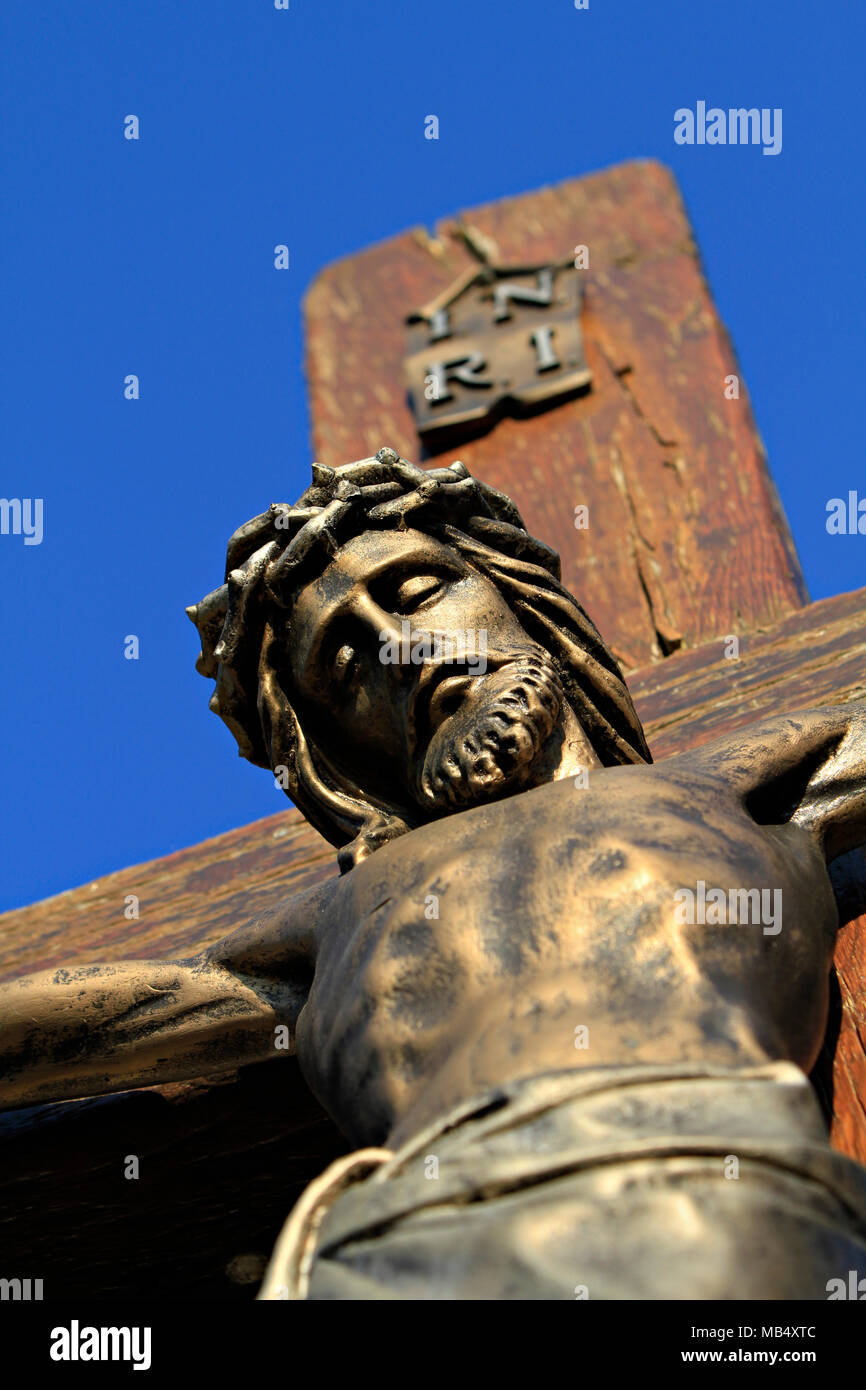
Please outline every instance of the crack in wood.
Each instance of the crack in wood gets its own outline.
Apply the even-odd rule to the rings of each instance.
[[[665,438],[644,412],[626,379],[633,371],[631,364],[618,368],[607,358],[602,347],[602,352],[608,362],[624,396],[637,418],[641,420],[650,431],[658,444],[664,449],[678,447],[678,440]]]
[[[619,464],[617,452],[612,447],[611,452],[610,472],[616,488],[625,503],[631,519],[631,553],[637,577],[646,603],[658,653],[663,658],[669,656],[682,647],[682,637],[671,620],[669,611],[665,619],[667,626],[662,628],[657,614],[657,610],[638,545],[654,551],[653,543],[644,535],[640,525],[638,514],[623,467]],[[667,610],[667,604],[662,593],[662,602]]]

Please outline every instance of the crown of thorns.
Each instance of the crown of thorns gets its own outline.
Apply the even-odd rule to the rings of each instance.
[[[287,606],[301,581],[335,554],[343,542],[366,529],[406,529],[414,527],[453,541],[459,532],[508,556],[540,566],[558,581],[561,566],[556,552],[530,535],[517,508],[509,498],[471,475],[461,462],[426,471],[399,456],[392,448],[383,448],[373,457],[335,468],[312,464],[312,484],[293,506],[279,502],[238,529],[228,543],[224,584],[186,611],[201,635],[202,647],[196,670],[217,682],[209,707],[228,725],[238,742],[240,754],[261,767],[271,766],[258,715],[259,664],[268,605]]]

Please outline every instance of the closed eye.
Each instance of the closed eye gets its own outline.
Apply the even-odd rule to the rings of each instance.
[[[398,585],[394,595],[394,612],[409,613],[413,612],[441,591],[445,582],[441,577],[433,575],[414,575]]]

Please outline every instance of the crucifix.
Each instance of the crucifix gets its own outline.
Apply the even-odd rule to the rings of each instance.
[[[796,839],[791,861],[810,860],[809,842],[795,835],[828,835],[833,851],[855,851],[837,862],[837,898],[849,918],[863,905],[857,829],[852,842],[821,808],[847,777],[856,799],[857,771],[851,772],[861,707],[862,601],[857,595],[808,606],[795,558],[748,410],[747,396],[701,278],[681,205],[668,175],[656,165],[631,165],[492,208],[476,210],[437,236],[407,235],[324,272],[308,300],[310,379],[319,472],[301,509],[277,509],[232,541],[230,577],[252,562],[250,545],[266,539],[278,549],[268,556],[283,578],[323,541],[312,513],[341,516],[367,507],[377,536],[383,514],[376,507],[407,508],[396,530],[397,546],[411,533],[410,510],[443,504],[438,523],[468,537],[474,574],[494,534],[501,540],[506,558],[488,562],[503,585],[502,566],[511,566],[513,585],[526,587],[530,577],[520,566],[545,569],[545,552],[532,537],[552,544],[561,553],[565,589],[579,596],[595,620],[609,650],[627,673],[637,712],[582,618],[571,615],[584,649],[602,661],[595,698],[583,704],[584,718],[563,726],[556,744],[559,713],[579,698],[561,697],[538,649],[523,651],[504,611],[490,626],[512,656],[520,649],[518,687],[497,690],[500,699],[518,698],[543,745],[544,787],[533,788],[518,748],[511,751],[507,776],[518,779],[499,790],[537,797],[539,790],[590,790],[609,768],[644,776],[636,765],[648,756],[637,716],[643,721],[657,766],[692,753],[685,782],[668,788],[669,799],[707,796],[713,803],[721,792],[700,779],[723,766],[757,827],[785,825]],[[470,281],[478,246],[492,248],[487,264],[531,267],[561,266],[563,255],[576,244],[586,247],[581,334],[586,353],[582,394],[562,398],[554,393],[531,415],[488,409],[485,425],[493,425],[460,443],[460,463],[429,453],[421,457],[427,481],[406,460],[420,454],[416,419],[405,396],[405,320],[419,304],[435,303],[462,275]],[[402,1074],[380,1093],[373,1089],[367,1123],[349,1104],[343,1122],[356,1147],[361,1141],[372,1169],[400,1144],[422,1139],[431,1143],[415,1156],[424,1164],[442,1159],[443,1175],[465,1184],[464,1159],[444,1141],[441,1120],[499,1082],[521,1085],[458,1117],[506,1168],[515,1155],[500,1137],[509,1127],[496,1110],[520,1111],[520,1125],[532,1124],[533,1107],[549,1114],[588,1104],[596,1134],[613,1123],[604,1098],[594,1101],[572,1088],[564,1095],[556,1077],[567,1071],[569,1078],[589,1076],[583,1068],[559,1066],[547,1051],[541,1072],[547,1077],[543,1104],[526,1089],[526,1073],[506,1057],[508,1028],[500,1021],[505,1040],[472,1053],[474,1092],[466,1080],[429,1080],[422,1060],[416,1093]],[[310,921],[334,892],[332,863],[296,818],[247,839],[247,868],[258,852],[263,873],[257,882],[234,879],[209,922],[198,905],[195,937],[188,921],[177,929],[180,884],[164,900],[161,917],[142,913],[140,932],[125,932],[108,958],[152,955],[161,930],[161,945],[177,960],[184,946],[200,943],[204,930],[215,942],[242,901],[246,906],[230,925],[235,926],[266,906],[278,915],[288,888],[308,888]],[[286,757],[294,769],[290,781],[308,816],[345,849],[348,884],[386,863],[407,829],[420,834],[411,818],[412,798],[445,798],[455,812],[463,808],[450,757],[423,761],[418,786],[404,786],[388,816],[354,819],[344,791],[327,781],[317,800],[301,776],[296,745]],[[843,934],[836,958],[842,992],[831,1020],[836,1065],[817,1069],[815,1082],[832,1114],[836,1151],[860,1156],[864,1139],[857,1128],[856,1082],[862,1077],[863,1057],[857,1041],[863,996],[853,928]],[[675,1080],[691,1087],[689,1104],[708,1107],[706,1087],[717,1087],[726,1059],[688,1032],[699,1025],[680,1016],[664,1046],[674,1045],[662,1058],[658,1028],[653,1029],[632,1001],[628,1048],[635,1064],[674,1068],[655,1079],[663,1089]],[[456,564],[452,556],[371,554],[368,542],[344,538],[344,567],[355,563],[361,586],[372,567],[389,574],[397,560],[411,570],[395,600],[422,607],[436,603],[442,568]],[[771,1069],[780,1062],[743,1034],[737,1038],[740,1098],[782,1120],[790,1105],[807,1105],[803,1089]],[[19,950],[11,975],[70,958],[44,939],[74,906],[68,902],[8,915],[7,927]],[[600,1067],[622,1065],[623,1023],[587,1006],[593,1018],[570,1018],[574,1054],[586,1040]],[[202,632],[205,674],[234,671],[228,647],[245,625],[241,619],[224,630],[229,610],[221,599],[195,613]],[[426,716],[431,748],[441,728],[460,726],[461,712],[481,697],[477,686],[470,693],[462,673],[436,685]],[[785,735],[778,723],[758,725],[758,734],[731,735],[756,723],[762,715],[829,706],[826,716],[811,716]],[[249,734],[231,678],[216,702],[240,741]],[[287,989],[299,988],[308,962],[300,938],[282,964]],[[746,1152],[724,1156],[743,1163],[772,1164],[768,1134],[754,1134]],[[247,969],[270,989],[276,979],[263,968],[260,938],[245,940]],[[229,1071],[239,1049],[203,1049],[198,1059],[203,1073],[218,1067]],[[339,679],[351,685],[357,643],[347,637],[335,650]],[[829,1149],[819,1159],[849,1189],[849,1204],[856,1207],[856,1180]],[[623,846],[609,846],[593,859],[596,875],[616,877]],[[357,1230],[357,1199],[344,1201],[335,1218],[349,1243]],[[793,1060],[801,1069],[813,1066],[821,1040],[812,1036],[795,1047]],[[394,751],[371,748],[365,779],[376,779],[376,766],[395,766]],[[596,1267],[596,1295],[616,1297],[616,1273]],[[708,882],[694,874],[692,910],[706,911]],[[333,1088],[340,1080],[319,1074],[316,1089],[334,1114]],[[409,1086],[408,1111],[390,1113],[386,1096]],[[616,968],[616,952],[606,962],[608,977],[621,982],[623,1004],[632,985]],[[335,600],[329,584],[310,579],[317,604]],[[764,942],[775,935],[776,918],[771,910],[757,926]],[[500,765],[485,767],[482,748],[474,777],[506,775]],[[280,865],[266,837],[285,831],[275,843],[293,852]],[[731,892],[775,891],[765,882],[731,884]],[[631,815],[631,796],[620,802],[613,822],[620,825]],[[394,895],[383,878],[382,902],[368,904],[371,914],[385,908]],[[245,580],[235,579],[237,614],[247,604]],[[305,692],[308,704],[324,701],[327,681]],[[214,879],[225,869],[209,869],[203,856],[196,865],[204,888],[209,871]],[[651,1100],[672,1124],[674,1100]],[[781,891],[790,901],[799,895],[795,878],[786,878]],[[704,1065],[698,1075],[678,1072],[699,1054]],[[434,1192],[439,1175],[424,1171],[418,1181]],[[490,594],[475,594],[476,615],[493,602]],[[547,287],[539,276],[537,307],[546,309]],[[273,1062],[260,1082],[268,1095],[273,1089]],[[315,668],[315,646],[296,680]],[[829,921],[826,898],[818,914],[822,933]],[[277,570],[263,579],[273,596],[278,584]],[[364,746],[363,720],[354,732],[353,747]],[[611,1232],[598,1227],[598,1248],[609,1245]],[[674,844],[676,828],[667,820],[662,838]],[[796,756],[780,757],[782,743],[797,745]],[[242,1010],[250,1002],[241,994],[226,1002]],[[31,929],[43,925],[42,955]],[[31,1137],[49,1120],[41,1115],[31,1124]],[[559,824],[572,808],[555,807],[554,820]],[[720,919],[707,916],[700,925],[705,933]],[[623,956],[635,946],[635,938],[619,943]],[[512,1043],[521,1037],[521,1026],[512,1018]],[[348,1076],[353,1067],[343,1058],[337,1071]],[[448,513],[443,498],[454,499],[458,513]],[[278,700],[270,728],[281,727]],[[527,525],[504,495],[517,499]],[[499,652],[498,678],[510,662]],[[429,446],[435,450],[441,441],[425,430]],[[450,584],[469,582],[469,576],[452,574]],[[363,452],[371,457],[340,472]],[[352,1173],[351,1153],[339,1172]],[[331,575],[336,586],[345,581],[344,571]],[[433,995],[448,996],[447,979]],[[733,1018],[725,1020],[727,1033],[737,1032]],[[255,1045],[243,1057],[260,1061]],[[635,906],[617,905],[620,919]],[[556,1006],[531,999],[544,1012]],[[541,595],[533,612],[552,600]],[[509,807],[509,795],[491,804]],[[524,295],[521,304],[531,310],[533,299]],[[195,989],[201,985],[201,972],[193,972]],[[647,963],[653,950],[641,941]],[[405,302],[394,304],[394,285]],[[376,496],[363,497],[365,489],[380,489]],[[328,1058],[325,1042],[315,1055]],[[438,918],[425,918],[435,933]],[[589,788],[578,779],[588,771]],[[351,302],[355,312],[347,316],[345,306]]]

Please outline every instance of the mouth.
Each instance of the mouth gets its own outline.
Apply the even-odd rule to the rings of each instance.
[[[436,732],[446,720],[454,715],[467,697],[480,685],[485,677],[455,670],[453,665],[428,667],[421,674],[413,696],[410,711],[410,724],[414,731],[414,748],[426,748]]]
[[[484,676],[438,671],[426,679],[418,715],[423,711],[423,746],[423,759],[418,772],[418,802],[443,814],[520,789],[530,781],[538,757],[555,727],[565,697],[555,670],[532,652],[500,662],[494,672],[487,671]]]

